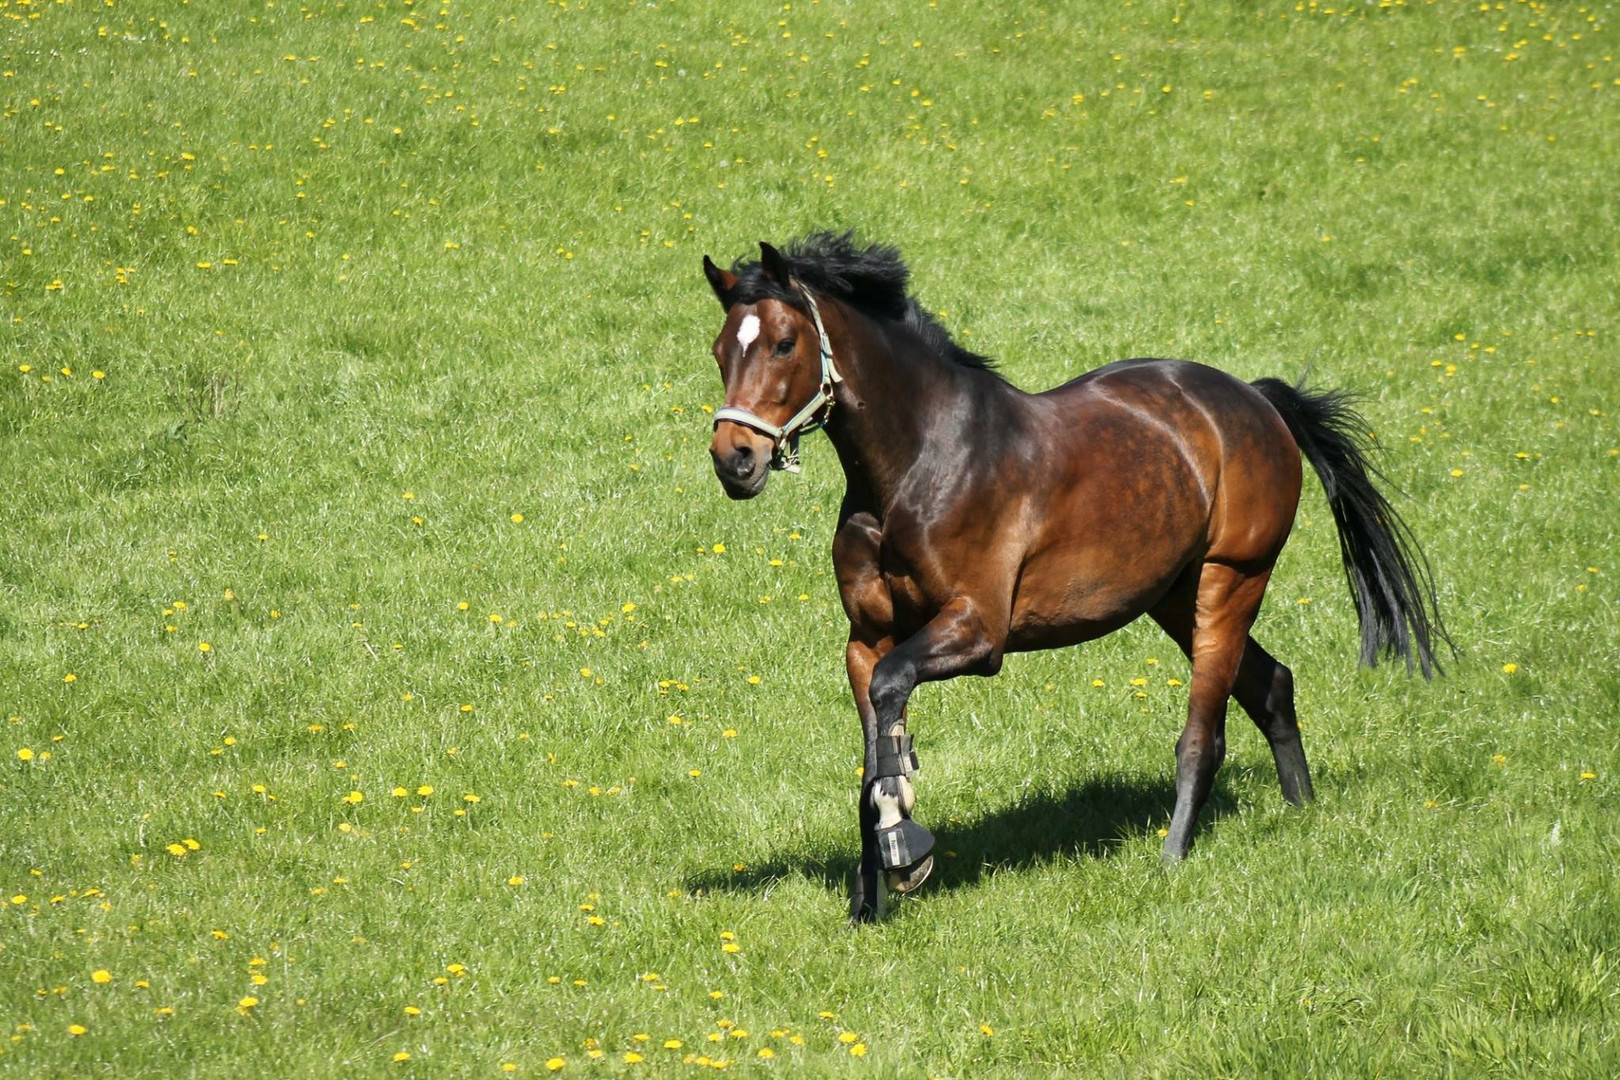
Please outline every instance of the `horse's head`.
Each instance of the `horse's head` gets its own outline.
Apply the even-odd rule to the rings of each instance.
[[[752,280],[739,291],[739,277],[704,258],[705,275],[726,312],[726,320],[712,347],[724,385],[724,405],[716,414],[710,451],[715,471],[727,495],[736,500],[754,497],[764,488],[771,468],[796,468],[797,435],[819,423],[832,403],[831,385],[838,377],[823,346],[813,299],[792,278],[785,258],[771,246],[762,242],[758,289]]]

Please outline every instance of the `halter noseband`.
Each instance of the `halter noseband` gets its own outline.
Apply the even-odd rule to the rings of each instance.
[[[831,346],[815,301],[809,289],[795,280],[793,285],[808,305],[818,335],[821,372],[820,386],[810,401],[782,426],[778,427],[749,411],[738,406],[726,406],[716,410],[713,416],[715,426],[724,421],[731,421],[753,429],[772,439],[773,447],[770,469],[795,473],[800,472],[798,444],[800,434],[820,429],[826,422],[834,404],[833,386],[843,381],[835,366]]]

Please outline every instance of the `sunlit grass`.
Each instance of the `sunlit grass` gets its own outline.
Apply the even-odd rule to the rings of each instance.
[[[0,3],[0,790],[0,1072],[128,1075],[685,1073],[708,1066],[900,1075],[1607,1075],[1616,1072],[1616,620],[1614,508],[1620,500],[1613,350],[1619,71],[1604,8],[1501,3],[1139,5],[1069,14],[1029,7],[545,3]],[[1459,655],[1435,685],[1354,669],[1354,619],[1321,492],[1310,489],[1256,634],[1294,670],[1319,803],[1286,809],[1263,743],[1234,709],[1230,752],[1191,860],[1171,874],[1158,866],[1187,666],[1151,625],[1066,652],[1013,657],[1000,677],[925,687],[915,700],[921,819],[940,835],[937,879],[881,926],[843,929],[860,740],[841,666],[843,620],[827,556],[842,480],[824,441],[805,444],[806,473],[739,507],[708,473],[708,415],[721,396],[707,348],[720,319],[698,266],[829,226],[902,246],[920,298],[1021,387],[1041,388],[1123,355],[1170,355],[1361,392],[1401,506],[1430,555]]]

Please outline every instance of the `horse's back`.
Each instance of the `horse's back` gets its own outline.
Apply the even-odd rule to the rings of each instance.
[[[1281,422],[1274,409],[1253,386],[1218,368],[1191,361],[1155,358],[1134,358],[1117,361],[1086,373],[1039,395],[1061,401],[1082,402],[1088,394],[1148,405],[1164,405],[1174,408],[1178,398],[1199,408],[1215,410],[1221,421],[1242,424],[1252,420]]]
[[[1273,560],[1291,529],[1302,483],[1299,449],[1280,414],[1254,386],[1220,369],[1189,361],[1158,359],[1130,359],[1109,364],[1047,392],[1061,412],[1073,414],[1083,424],[1086,416],[1125,414],[1139,424],[1147,441],[1161,441],[1167,434],[1199,477],[1209,502],[1208,557],[1235,563]]]

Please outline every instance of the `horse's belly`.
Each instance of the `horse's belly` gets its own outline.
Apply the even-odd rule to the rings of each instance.
[[[1007,651],[1027,651],[1072,645],[1106,635],[1134,620],[1162,596],[1167,584],[1156,582],[1135,587],[1121,587],[1118,583],[1092,584],[1076,583],[1068,589],[1031,595],[1020,594],[1016,599],[1007,644]]]
[[[1197,553],[1199,539],[1188,530],[1186,535],[1162,537],[1156,546],[1128,542],[1062,547],[1026,563],[1014,596],[1007,648],[1022,651],[1074,644],[1105,635],[1129,623],[1158,602]]]

